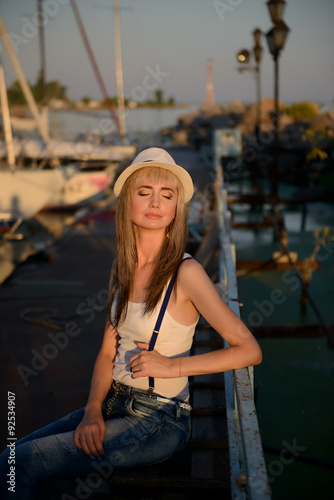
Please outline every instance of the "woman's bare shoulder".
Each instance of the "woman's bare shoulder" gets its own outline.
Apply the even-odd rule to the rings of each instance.
[[[189,270],[199,269],[203,269],[200,263],[197,261],[191,256],[186,254],[183,261],[181,263],[179,268],[179,272],[180,274],[189,273]]]
[[[203,268],[202,265],[193,258],[182,261],[179,269],[178,278],[180,285],[186,288],[196,286],[196,288],[205,283],[208,284],[208,283],[212,284],[210,279]]]

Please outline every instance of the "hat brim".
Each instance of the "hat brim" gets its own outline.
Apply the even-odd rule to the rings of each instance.
[[[184,194],[185,202],[187,202],[192,198],[194,190],[193,183],[190,175],[185,169],[181,167],[176,164],[154,161],[145,161],[147,162],[142,162],[131,165],[124,170],[120,175],[116,181],[114,187],[114,193],[116,197],[118,197],[125,182],[130,176],[131,174],[140,169],[146,167],[158,167],[163,168],[173,173],[180,181],[182,185],[184,190]]]

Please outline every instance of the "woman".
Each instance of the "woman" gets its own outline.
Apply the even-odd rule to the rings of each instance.
[[[167,152],[159,148],[150,148],[141,152],[115,182],[114,192],[119,199],[116,221],[117,249],[112,271],[108,315],[103,342],[95,364],[88,400],[86,406],[18,441],[16,448],[16,493],[19,499],[34,498],[37,483],[52,477],[77,477],[78,488],[91,487],[95,480],[97,486],[111,475],[113,470],[158,462],[167,458],[186,445],[190,434],[190,411],[188,387],[188,376],[220,372],[261,363],[261,351],[256,340],[242,322],[224,303],[200,264],[184,253],[187,233],[186,206],[194,191],[190,175],[176,163]],[[206,354],[189,356],[191,342],[200,313],[231,347]],[[1,457],[4,472],[8,456],[5,451]],[[2,490],[8,489],[3,483]]]

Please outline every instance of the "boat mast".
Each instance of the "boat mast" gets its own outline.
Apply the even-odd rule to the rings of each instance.
[[[39,34],[40,56],[40,72],[39,79],[41,86],[41,92],[42,96],[41,103],[41,116],[44,123],[44,127],[47,131],[49,129],[48,120],[48,108],[46,86],[46,68],[45,45],[44,29],[43,16],[43,10],[42,8],[43,0],[37,0],[38,15],[39,23]]]
[[[119,0],[114,0],[113,4],[114,22],[114,32],[115,54],[116,77],[117,91],[118,112],[119,120],[119,134],[122,138],[126,137],[126,127],[125,114],[124,97],[123,74],[121,48],[120,18]]]
[[[47,128],[45,126],[41,117],[32,93],[30,88],[26,80],[23,72],[10,40],[6,28],[0,15],[0,33],[4,41],[6,48],[11,60],[15,70],[21,86],[23,92],[26,100],[29,106],[36,123],[37,127],[50,155],[53,160],[55,165],[59,165],[59,160],[55,155],[52,147],[50,141],[50,139]]]
[[[38,8],[39,30],[40,55],[41,68],[40,69],[40,78],[42,94],[42,101],[41,103],[42,107],[46,104],[46,100],[45,67],[46,67],[45,60],[45,52],[44,29],[44,23],[42,22],[43,16],[42,6],[43,0],[38,0]]]
[[[0,66],[0,99],[2,111],[4,132],[5,134],[5,139],[7,151],[7,158],[9,166],[13,169],[15,165],[15,156],[13,144],[12,133],[10,121],[10,117],[8,103],[5,81],[4,73],[3,68],[1,63]],[[1,51],[1,45],[0,47],[0,53]]]
[[[105,100],[110,112],[112,119],[116,125],[120,136],[119,120],[115,112],[114,108],[110,99],[108,96],[107,91],[98,66],[91,47],[77,6],[75,0],[69,0],[77,23],[84,43],[85,48],[91,63],[102,94],[104,96]]]

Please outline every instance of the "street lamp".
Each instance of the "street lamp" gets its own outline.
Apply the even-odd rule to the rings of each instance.
[[[274,24],[273,28],[266,34],[267,41],[269,50],[273,57],[274,61],[274,87],[275,111],[273,123],[274,125],[274,154],[272,182],[273,210],[274,208],[274,215],[277,211],[278,179],[278,168],[279,138],[278,134],[279,126],[279,67],[278,60],[281,50],[283,50],[288,34],[290,30],[282,19],[285,10],[286,4],[285,0],[269,0],[267,4],[271,18]]]
[[[284,21],[280,19],[275,25],[266,35],[268,46],[270,51],[273,56],[278,55],[283,48],[285,44],[288,33],[290,31],[288,27]]]
[[[243,64],[247,64],[249,62],[250,54],[248,50],[247,49],[243,49],[237,54],[237,58],[239,62]]]
[[[255,133],[259,141],[260,126],[261,124],[261,87],[260,68],[260,64],[262,56],[263,49],[261,45],[262,31],[258,28],[253,31],[253,35],[255,43],[253,50],[253,54],[256,64],[255,66],[251,66],[247,65],[251,57],[250,51],[246,49],[242,49],[237,55],[237,58],[240,63],[246,66],[241,66],[237,69],[240,71],[249,70],[254,72],[255,74],[257,85],[257,120],[256,124]]]
[[[274,24],[282,20],[284,13],[286,5],[286,1],[284,0],[269,0],[267,3],[268,8],[271,19]]]

